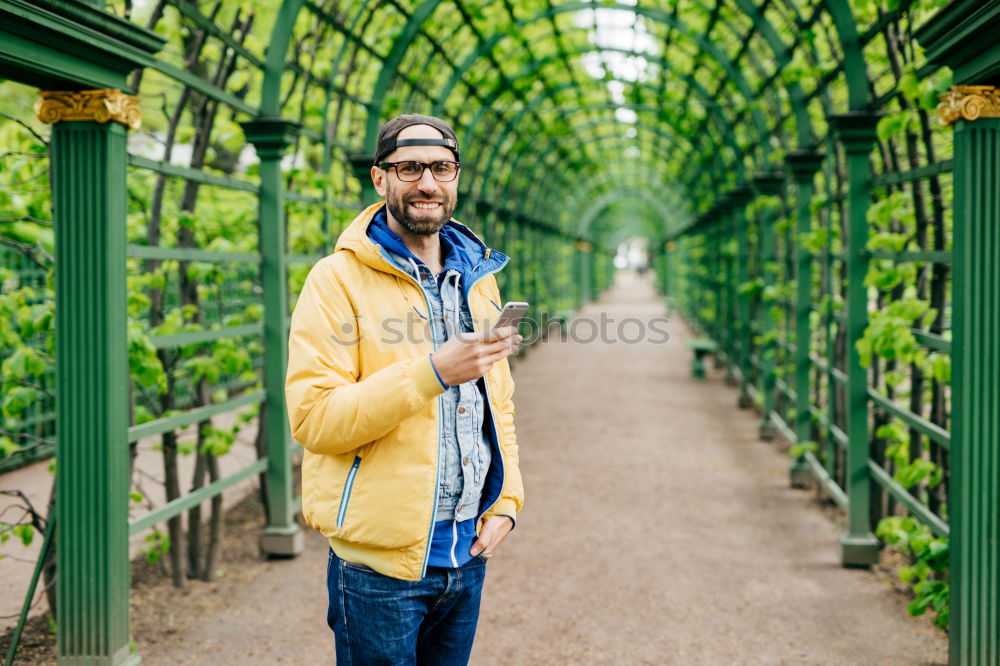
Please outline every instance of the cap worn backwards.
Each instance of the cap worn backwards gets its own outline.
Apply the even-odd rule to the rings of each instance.
[[[437,117],[418,114],[403,114],[385,123],[381,128],[378,135],[376,154],[374,164],[378,165],[391,153],[398,148],[408,146],[442,146],[451,150],[457,162],[459,158],[459,149],[456,134],[447,122]],[[428,138],[418,138],[398,139],[398,134],[405,128],[414,125],[427,125],[433,127],[442,133],[442,139]]]

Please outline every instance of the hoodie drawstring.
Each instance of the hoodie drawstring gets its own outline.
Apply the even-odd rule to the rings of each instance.
[[[416,314],[422,319],[427,320],[427,316],[422,313],[419,308],[410,301],[410,296],[404,288],[402,283],[402,279],[397,275],[394,275],[396,281],[397,287],[407,304],[409,304]]]
[[[412,257],[407,257],[408,261],[414,272],[414,277],[418,284],[421,284],[421,279],[419,269]],[[411,304],[411,306],[418,315],[423,319],[429,321],[431,314],[428,310],[426,317],[416,306]],[[397,284],[399,284],[399,279],[397,276]],[[410,303],[408,296],[407,298],[407,303]],[[402,287],[400,284],[400,288],[402,291]]]
[[[452,309],[452,324],[450,328],[448,326],[448,318],[445,316],[445,321],[446,331],[449,339],[455,336],[457,332],[461,331],[461,273],[454,272],[453,286],[454,294]],[[409,263],[415,278],[419,284],[422,282],[418,265],[412,257],[406,257]],[[411,306],[422,318],[427,319],[432,313],[428,312],[426,318],[416,307],[411,304]],[[402,286],[399,282],[399,278],[397,276],[397,284],[402,292]],[[443,295],[446,284],[442,284],[441,291]],[[410,303],[408,297],[406,302]]]
[[[456,273],[454,279],[454,296],[453,325],[454,329],[450,335],[450,337],[454,337],[457,333],[461,331],[460,306],[460,302],[461,298],[460,293],[460,284],[461,274]]]

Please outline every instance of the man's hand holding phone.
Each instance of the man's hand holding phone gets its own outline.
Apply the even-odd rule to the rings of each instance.
[[[495,327],[478,333],[464,333],[451,338],[431,355],[431,359],[443,382],[449,386],[454,386],[478,379],[484,375],[494,363],[516,352],[523,338],[517,331],[517,325],[528,304],[517,304],[519,313],[503,315],[512,309],[508,303]]]

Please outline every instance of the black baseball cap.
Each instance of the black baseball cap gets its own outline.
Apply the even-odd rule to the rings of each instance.
[[[419,114],[402,114],[384,124],[379,131],[374,165],[378,165],[397,148],[416,145],[438,145],[446,147],[452,151],[457,162],[459,159],[459,149],[456,134],[448,123],[437,117]],[[429,125],[442,133],[442,139],[423,138],[397,139],[398,133],[405,128],[414,125]]]

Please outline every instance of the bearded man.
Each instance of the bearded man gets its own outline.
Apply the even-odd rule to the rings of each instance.
[[[337,664],[467,664],[477,624],[486,565],[515,524],[523,499],[514,426],[513,385],[507,358],[523,340],[513,327],[492,329],[503,304],[494,275],[508,263],[508,257],[489,248],[469,229],[451,218],[457,202],[460,168],[458,138],[445,120],[408,113],[389,121],[380,129],[371,179],[382,200],[363,211],[339,237],[334,253],[312,267],[298,300],[291,320],[286,395],[292,436],[304,447],[302,500],[305,519],[329,539],[327,622],[333,631]]]

